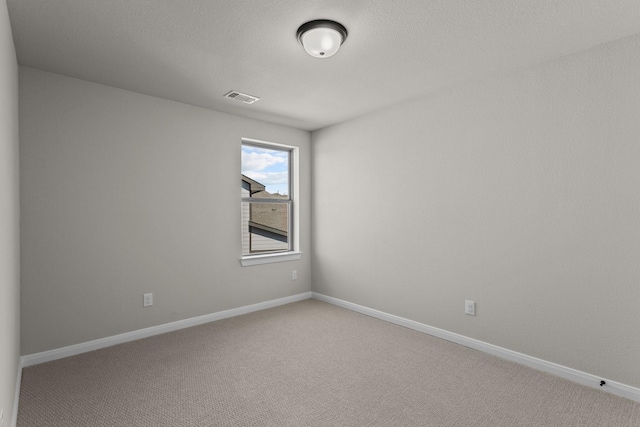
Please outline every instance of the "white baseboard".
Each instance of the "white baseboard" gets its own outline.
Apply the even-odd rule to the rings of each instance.
[[[219,320],[253,312],[311,298],[311,291],[300,294],[227,310],[147,328],[103,338],[48,351],[27,355],[21,357],[21,363],[23,367],[27,367],[99,349],[144,338]]]
[[[400,317],[318,293],[312,291],[312,298],[376,318],[421,332],[490,354],[511,361],[545,372],[561,377],[574,382],[640,402],[640,388],[633,387],[628,385],[606,379],[574,369],[520,353],[464,336]],[[601,381],[607,382],[604,386],[600,386]]]
[[[634,387],[520,353],[454,333],[380,311],[314,292],[306,292],[300,294],[201,316],[143,329],[44,352],[22,356],[19,363],[11,426],[16,427],[22,368],[119,344],[214,321],[249,313],[307,299],[312,298],[437,337],[542,371],[597,389],[640,402],[640,388]],[[602,379],[607,383],[603,386],[599,386]]]
[[[18,363],[16,378],[12,416],[10,424],[11,427],[17,427],[17,420],[19,404],[20,390],[21,385],[22,369],[23,365],[22,358],[19,358]]]

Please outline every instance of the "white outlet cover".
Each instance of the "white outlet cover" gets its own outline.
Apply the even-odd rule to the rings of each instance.
[[[465,314],[475,316],[475,303],[474,301],[466,300],[465,301]]]
[[[152,306],[153,304],[153,293],[148,293],[143,295],[143,306],[145,307]]]

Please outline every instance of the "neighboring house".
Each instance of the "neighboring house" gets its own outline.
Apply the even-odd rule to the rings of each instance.
[[[281,203],[252,203],[242,202],[242,246],[243,254],[285,251],[289,248],[288,243],[288,205]],[[266,192],[264,185],[242,174],[242,198],[274,199],[288,199],[287,196]]]

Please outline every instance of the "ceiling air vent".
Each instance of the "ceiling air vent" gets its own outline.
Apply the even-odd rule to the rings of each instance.
[[[225,97],[237,100],[247,104],[251,104],[259,100],[260,98],[258,97],[242,93],[235,91],[232,90],[224,95],[224,97]]]

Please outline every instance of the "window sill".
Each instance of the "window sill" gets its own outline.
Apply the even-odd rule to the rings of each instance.
[[[243,256],[240,260],[240,262],[243,267],[264,264],[297,260],[301,259],[302,253],[294,251],[292,252],[286,252],[274,254],[253,255],[249,256]]]

